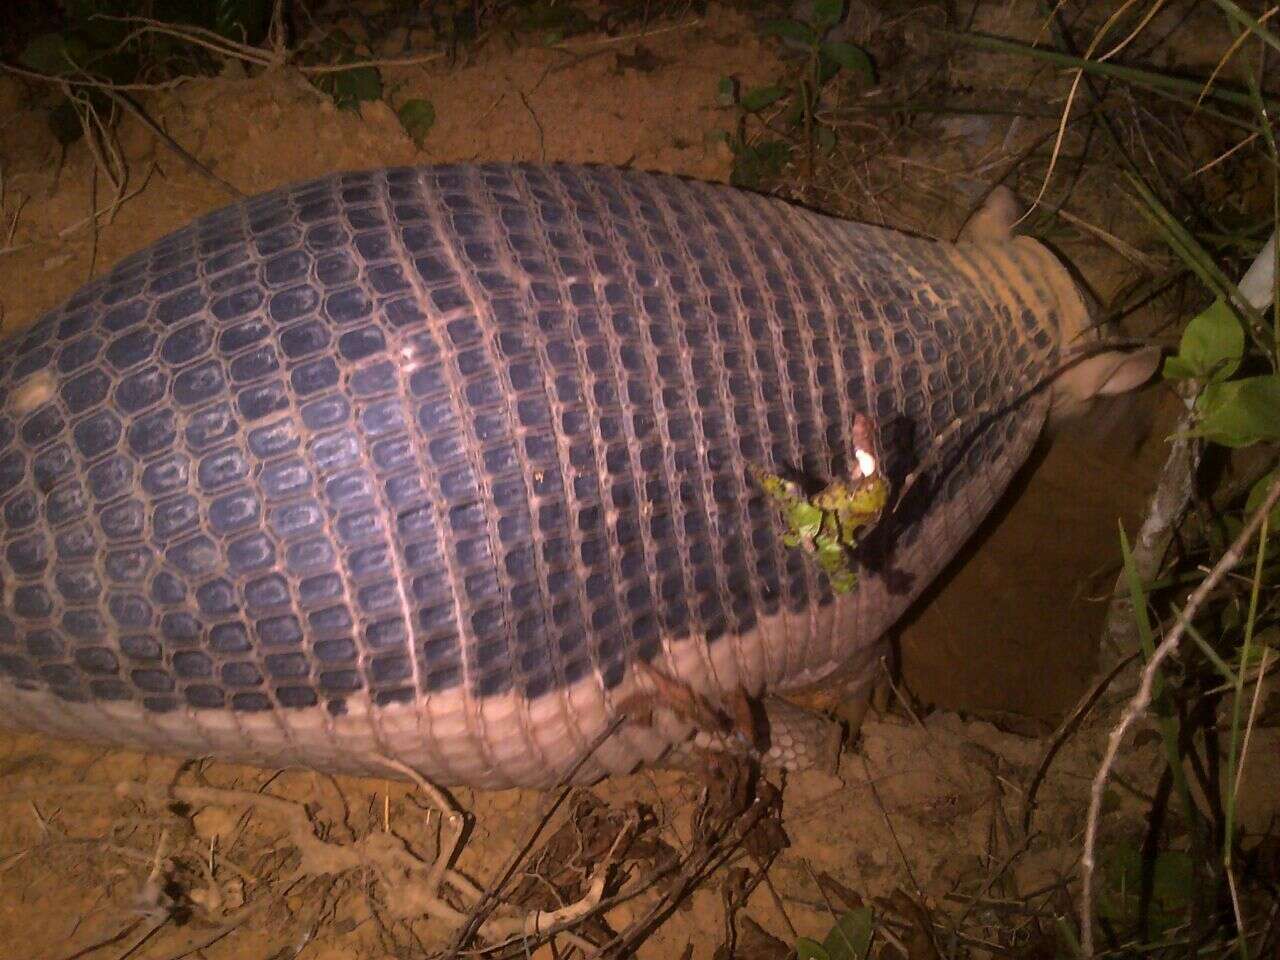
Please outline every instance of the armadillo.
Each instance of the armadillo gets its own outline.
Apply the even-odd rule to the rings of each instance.
[[[988,230],[953,245],[823,216],[762,195],[665,176],[600,168],[495,164],[387,169],[336,174],[232,204],[134,254],[34,324],[0,359],[0,723],[184,756],[384,775],[395,761],[440,784],[504,787],[594,779],[661,759],[700,731],[666,700],[758,702],[837,680],[853,691],[873,672],[886,632],[971,535],[1027,458],[1052,404],[1115,388],[1112,375],[1050,379],[1089,320],[1079,286],[1041,243]],[[851,470],[858,418],[871,426],[880,466],[898,497],[855,552],[856,586],[843,592],[794,544],[753,470],[824,483]],[[779,706],[771,743],[802,764],[806,749]]]

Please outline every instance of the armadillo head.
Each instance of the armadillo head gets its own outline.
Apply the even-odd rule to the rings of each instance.
[[[1056,317],[1061,370],[1051,382],[1050,425],[1055,425],[1085,414],[1095,399],[1129,392],[1149,380],[1160,362],[1160,348],[1148,347],[1132,350],[1101,349],[1098,344],[1106,336],[1093,319],[1100,314],[1097,303],[1051,250],[1031,237],[1012,236],[1021,212],[1013,192],[1002,186],[995,188],[962,232],[959,241],[1007,247],[1017,251],[1015,258],[1034,275],[1025,278],[1035,290],[1022,289],[1029,302],[1040,300],[1045,310]]]
[[[1094,320],[1100,313],[1098,303],[1055,256],[1035,240],[1021,236],[1015,243],[1038,246],[1045,261],[1045,280],[1055,302],[1059,338],[1061,370],[1051,382],[1050,426],[1083,416],[1097,399],[1128,393],[1147,382],[1159,366],[1161,355],[1159,347],[1150,346],[1133,349],[1108,349],[1098,346],[1109,334]]]

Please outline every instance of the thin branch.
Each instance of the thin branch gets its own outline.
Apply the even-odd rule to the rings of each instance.
[[[1144,583],[1151,583],[1158,574],[1174,532],[1190,504],[1203,445],[1191,435],[1196,415],[1189,403],[1173,432],[1174,438],[1141,526],[1133,542],[1132,555],[1138,578]],[[1126,575],[1123,571],[1118,575],[1107,612],[1103,633],[1103,650],[1113,656],[1120,657],[1137,647],[1137,628]]]
[[[1135,651],[1124,657],[1084,695],[1070,715],[1063,720],[1051,739],[1050,744],[1029,783],[1023,804],[1022,828],[1025,833],[1030,833],[1037,793],[1059,751],[1078,728],[1112,683],[1139,654]]]
[[[568,796],[572,788],[562,789],[551,805],[542,813],[524,843],[520,845],[497,874],[471,909],[469,917],[461,926],[445,956],[446,960],[456,957],[467,943],[484,924],[487,914],[496,905],[498,896],[550,820]],[[572,767],[561,776],[557,788],[571,783],[580,769],[621,725],[626,717],[618,716],[601,732]]]
[[[158,91],[175,89],[196,78],[188,76],[182,76],[161,82],[147,82],[119,83],[100,80],[88,76],[80,77],[58,76],[28,69],[5,62],[0,62],[0,70],[27,79],[57,84],[67,84],[71,86],[128,91]]]
[[[1094,957],[1093,894],[1097,839],[1102,803],[1107,781],[1125,735],[1136,720],[1144,714],[1152,699],[1156,679],[1161,665],[1176,649],[1192,620],[1212,591],[1242,561],[1246,549],[1258,533],[1273,507],[1280,501],[1280,476],[1272,482],[1262,504],[1208,575],[1192,594],[1174,626],[1144,668],[1139,686],[1110,735],[1103,760],[1093,780],[1081,863],[1082,885],[1080,900],[1081,946],[1085,957]]]
[[[145,112],[132,98],[108,85],[103,88],[105,94],[124,110],[132,115],[165,144],[188,166],[198,174],[224,190],[235,200],[244,199],[246,195],[203,163],[168,134],[154,121]]]

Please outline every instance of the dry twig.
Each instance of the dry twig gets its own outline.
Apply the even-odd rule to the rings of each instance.
[[[1156,649],[1143,671],[1138,688],[1109,736],[1103,759],[1093,780],[1081,862],[1082,882],[1080,901],[1081,943],[1085,957],[1094,957],[1093,896],[1096,845],[1103,797],[1108,779],[1125,735],[1136,720],[1144,714],[1153,696],[1156,677],[1164,660],[1176,649],[1192,620],[1212,591],[1242,561],[1246,549],[1258,533],[1273,507],[1280,501],[1280,477],[1276,477],[1260,506],[1208,575],[1191,595],[1170,632]]]

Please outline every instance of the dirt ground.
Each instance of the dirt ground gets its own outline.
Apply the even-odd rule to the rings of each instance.
[[[1054,913],[1067,914],[1064,880],[1074,868],[1087,788],[1101,743],[1097,736],[1070,742],[1041,788],[1031,831],[1022,828],[1026,789],[1049,741],[1007,731],[1043,733],[1058,722],[1091,683],[1106,596],[1116,576],[1116,521],[1133,528],[1164,452],[1161,407],[1151,396],[1107,432],[1078,428],[1045,449],[999,513],[901,631],[902,679],[918,707],[871,719],[837,775],[802,774],[784,784],[781,824],[791,842],[747,900],[746,914],[786,944],[800,935],[822,939],[831,924],[832,904],[815,878],[824,871],[868,900],[902,891],[930,909],[986,916],[1005,943],[1026,920],[1004,907],[1033,895]],[[176,810],[117,785],[189,783],[269,793],[302,802],[331,841],[392,832],[417,851],[434,851],[441,827],[412,786],[398,782],[328,778],[297,770],[274,774],[213,763],[193,771],[174,760],[4,733],[0,737],[0,957],[303,957],[325,960],[422,955],[449,942],[447,924],[405,921],[386,889],[394,881],[370,864],[322,893],[307,874],[262,913],[237,913],[260,870],[290,872],[268,856],[288,832],[259,809],[210,796]],[[727,181],[733,156],[714,134],[732,122],[715,97],[722,75],[751,86],[768,82],[781,71],[776,42],[764,39],[750,16],[713,6],[703,17],[686,16],[622,38],[590,35],[556,45],[488,43],[459,62],[384,69],[388,98],[346,112],[290,70],[246,75],[240,67],[143,98],[150,115],[192,154],[246,194],[322,173],[381,165],[487,159],[592,161]],[[106,196],[83,142],[62,153],[22,82],[0,75],[0,155],[6,215],[17,215],[8,251],[0,255],[0,305],[6,335],[19,331],[110,264],[229,199],[131,117],[120,124],[132,195],[96,233],[84,219]],[[459,790],[455,799],[475,820],[457,867],[483,885],[531,827],[541,796],[519,791],[491,794]],[[642,773],[594,787],[592,793],[619,809],[644,804],[672,846],[692,844],[701,781],[678,773]],[[720,882],[704,884],[643,946],[641,956],[711,958],[725,938],[725,894]],[[208,848],[208,861],[236,865],[189,884],[205,896],[189,923],[150,930],[157,904],[155,864],[192,842]],[[1016,150],[1021,132],[985,122],[937,129],[945,148],[919,160]],[[972,167],[957,163],[955,192],[916,222],[889,224],[949,237],[972,198]],[[404,132],[391,107],[409,97],[429,97],[439,117],[420,150]],[[1155,766],[1149,743],[1125,758],[1121,772],[1141,784]],[[1109,829],[1137,828],[1140,803],[1118,796]],[[616,930],[635,917],[642,898],[607,915]],[[1035,28],[997,6],[1001,32]],[[1080,265],[1105,287],[1107,255]],[[976,955],[991,951],[980,941],[961,945]],[[946,178],[932,177],[932,191],[946,193]]]

